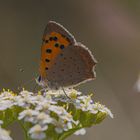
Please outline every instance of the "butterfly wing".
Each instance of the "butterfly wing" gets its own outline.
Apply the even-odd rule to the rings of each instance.
[[[76,41],[73,35],[66,29],[61,25],[60,24],[55,22],[56,21],[49,21],[49,22],[46,27],[44,31],[43,38],[45,39],[47,35],[49,35],[54,32],[57,33],[58,33],[67,40],[69,40],[67,41],[71,44],[74,44]]]
[[[50,21],[47,25],[44,32],[43,37],[43,42],[41,48],[41,53],[40,70],[39,68],[41,78],[42,80],[46,80],[48,74],[47,73],[48,70],[54,65],[54,61],[56,58],[63,50],[65,48],[72,44],[76,44],[74,43],[76,42],[73,36],[61,25],[53,21]]]
[[[96,78],[95,77],[94,67],[96,63],[96,61],[90,51],[83,45],[79,43],[77,43],[73,36],[61,25],[55,22],[51,21],[47,24],[47,25],[43,35],[43,42],[41,48],[41,52],[40,73],[40,78],[43,83],[42,85],[49,85],[49,87],[54,88],[64,87],[74,85],[76,85],[82,82],[89,80]]]
[[[47,78],[52,88],[58,87],[57,88],[61,87],[74,86],[75,86],[78,84],[79,84],[88,80],[91,80],[95,78],[95,75],[94,68],[96,64],[96,60],[95,59],[91,53],[85,46],[80,43],[76,43],[78,44],[68,46],[68,47],[63,50],[60,55],[57,56],[55,60],[55,64],[48,70],[48,74]]]

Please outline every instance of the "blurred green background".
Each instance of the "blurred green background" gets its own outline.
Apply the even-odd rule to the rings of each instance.
[[[97,76],[96,80],[89,82],[78,87],[82,92],[87,93],[95,92],[95,96],[94,100],[99,101],[111,109],[114,114],[114,119],[108,118],[102,123],[87,130],[86,136],[73,136],[68,139],[71,140],[82,140],[86,139],[91,140],[140,140],[140,113],[139,109],[140,105],[140,94],[135,90],[134,86],[140,70],[140,1],[138,0],[82,0],[26,0],[1,0],[0,3],[0,89],[5,88],[9,88],[17,92],[17,87],[21,84],[30,80],[38,74],[38,70],[40,55],[40,47],[42,42],[41,40],[43,31],[48,21],[53,20],[62,24],[74,35],[76,39],[86,45],[93,53],[98,62],[98,64],[96,68]],[[21,132],[18,125],[11,126],[14,139],[17,140],[23,140]],[[25,72],[19,72],[22,67]],[[31,85],[29,89],[34,89]]]

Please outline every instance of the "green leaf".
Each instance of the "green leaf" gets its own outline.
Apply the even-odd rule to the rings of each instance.
[[[108,115],[104,112],[98,112],[96,119],[96,124],[97,124],[101,123],[106,117]]]
[[[47,138],[49,138],[53,140],[58,140],[59,134],[56,133],[54,129],[55,127],[55,126],[51,124],[47,126],[49,127],[48,128],[46,132]]]
[[[78,130],[82,128],[79,126],[75,128],[74,128],[62,133],[59,137],[58,140],[62,140],[66,139],[66,138],[74,133]]]
[[[13,110],[12,109],[8,109],[4,111],[0,114],[1,121],[2,119],[3,121],[2,127],[6,128],[8,126],[14,122],[15,120],[13,113]]]

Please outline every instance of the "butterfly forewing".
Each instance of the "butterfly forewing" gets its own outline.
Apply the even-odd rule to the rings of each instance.
[[[51,34],[53,32],[59,33],[61,35],[67,40],[71,43],[69,44],[75,44],[76,41],[72,34],[66,29],[61,25],[60,24],[53,21],[50,21],[47,25],[44,31],[43,38],[47,35]]]
[[[47,74],[47,70],[51,68],[54,64],[54,61],[59,54],[67,47],[71,44],[75,43],[75,40],[73,36],[62,26],[55,22],[51,21],[47,24],[45,31],[44,30],[43,41],[41,48],[41,55],[40,70],[40,74],[43,79],[46,78]]]

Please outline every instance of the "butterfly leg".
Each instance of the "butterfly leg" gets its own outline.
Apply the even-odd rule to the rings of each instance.
[[[62,88],[62,89],[66,97],[71,100],[71,99],[67,94],[63,87]]]

